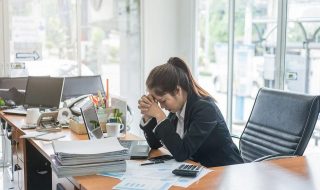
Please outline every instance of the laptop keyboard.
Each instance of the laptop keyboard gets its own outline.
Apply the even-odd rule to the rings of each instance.
[[[119,140],[119,143],[124,147],[130,149],[132,142],[132,141]]]
[[[26,115],[27,113],[26,109],[23,107],[15,107],[17,108],[7,109],[3,111],[3,112],[7,114],[20,115]]]

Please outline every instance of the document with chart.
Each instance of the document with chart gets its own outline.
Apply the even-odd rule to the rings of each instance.
[[[186,187],[197,181],[201,178],[213,170],[205,168],[202,169],[198,176],[193,178],[177,176],[171,172],[182,164],[188,164],[184,162],[178,162],[174,160],[170,160],[163,162],[165,163],[147,165],[141,166],[141,162],[132,160],[126,160],[127,166],[126,172],[120,173],[105,172],[99,174],[102,175],[117,178],[123,181],[120,183],[128,183],[126,182],[134,183],[134,179],[138,178],[147,180],[148,179],[154,180],[156,181],[160,180],[164,184],[170,184],[175,186]]]

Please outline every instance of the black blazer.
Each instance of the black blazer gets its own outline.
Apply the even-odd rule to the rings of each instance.
[[[143,131],[149,146],[154,149],[161,148],[163,143],[177,161],[183,161],[190,159],[196,162],[200,162],[204,166],[208,167],[221,166],[242,163],[243,162],[238,149],[232,140],[224,119],[219,109],[210,96],[205,98],[200,97],[193,93],[189,93],[188,95],[184,121],[184,136],[182,140],[176,132],[177,118],[176,113],[170,113],[166,119],[158,125],[154,133],[153,130],[157,124],[155,117],[145,126],[139,126]]]

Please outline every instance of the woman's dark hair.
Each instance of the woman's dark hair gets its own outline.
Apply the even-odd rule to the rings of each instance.
[[[147,88],[153,90],[157,95],[161,96],[167,93],[173,94],[176,89],[178,85],[184,90],[189,93],[192,92],[199,96],[204,97],[210,96],[210,94],[197,84],[192,75],[186,63],[181,59],[177,57],[171,57],[166,64],[163,64],[156,67],[151,71],[146,81]]]

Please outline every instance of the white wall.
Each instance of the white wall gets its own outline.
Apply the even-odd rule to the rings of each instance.
[[[4,37],[3,19],[4,18],[3,15],[3,1],[0,0],[0,76],[3,76],[4,74],[4,50],[3,52],[4,46],[4,41],[3,37]]]
[[[5,56],[8,55],[9,55],[9,41],[8,17],[4,15],[8,15],[8,1],[6,0],[0,0],[0,76],[8,76],[6,71],[10,65],[5,63],[10,63],[9,56]]]
[[[194,17],[195,11],[193,10],[195,0],[145,0],[143,4],[143,32],[144,36],[143,45],[144,50],[145,78],[146,78],[152,68],[157,65],[165,63],[170,57],[175,56],[183,58],[190,66],[193,64],[194,54]]]

